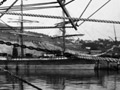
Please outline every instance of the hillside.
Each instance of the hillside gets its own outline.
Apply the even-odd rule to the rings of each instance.
[[[43,34],[32,32],[23,32],[27,35],[23,35],[24,45],[28,46],[32,46],[32,47],[45,49],[50,50],[58,50],[62,51],[62,39],[59,38],[55,39],[54,39],[50,36]],[[17,32],[15,31],[10,29],[8,30],[0,30],[0,40],[13,43],[18,43],[19,39],[19,35],[15,33]],[[12,55],[12,52],[13,46],[8,46],[4,44],[0,44],[0,53],[6,53],[10,55]],[[68,49],[65,49],[69,52],[76,53],[74,52],[78,51],[78,47],[74,44],[73,46],[73,43],[70,42],[72,41],[66,40],[66,48]],[[27,53],[29,53],[34,55],[39,56],[43,53],[45,52],[42,51],[30,50],[26,48],[25,50],[24,48],[24,52]],[[20,47],[18,47],[18,50],[20,50]],[[19,53],[21,52],[19,51],[18,51]]]

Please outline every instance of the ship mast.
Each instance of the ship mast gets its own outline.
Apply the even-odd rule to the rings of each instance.
[[[20,33],[23,33],[23,14],[22,16],[23,12],[23,0],[21,0],[21,26]],[[21,35],[19,35],[20,39],[20,43],[22,47],[23,44],[23,36]],[[21,57],[24,57],[24,50],[21,46]]]
[[[65,45],[65,32],[66,34],[65,27],[65,19],[63,19],[63,24],[62,29],[63,41],[63,54],[64,56],[65,48],[66,48]],[[63,6],[65,4],[65,0],[63,0],[62,2]],[[65,17],[64,11],[62,10],[63,17]]]
[[[114,25],[114,29],[115,41],[115,45],[117,45],[117,39],[115,27]]]

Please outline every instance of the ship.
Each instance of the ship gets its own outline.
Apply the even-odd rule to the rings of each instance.
[[[13,55],[12,56],[6,55],[8,56],[2,55],[5,57],[0,57],[1,58],[0,62],[0,66],[4,68],[15,69],[31,69],[29,70],[36,69],[40,69],[44,70],[44,69],[48,70],[53,69],[57,70],[72,69],[84,69],[82,70],[87,69],[87,70],[89,69],[94,70],[96,62],[96,61],[91,59],[81,58],[76,55],[66,52],[62,53],[64,52],[57,50],[45,50],[40,48],[30,47],[32,46],[27,46],[23,45],[26,46],[23,48],[28,48],[33,50],[35,49],[39,51],[43,51],[47,53],[46,54],[38,57],[34,57],[30,55],[32,54],[26,54],[26,56],[22,57],[19,56],[18,53],[17,47],[14,46],[18,46],[24,47],[18,44],[12,43],[11,43],[14,47],[13,48],[13,53],[12,51]],[[8,44],[8,43],[9,42],[3,42],[5,45],[5,43]],[[10,41],[9,43],[10,44]]]
[[[12,43],[9,41],[0,40],[0,44],[5,44],[9,46],[13,46],[13,54],[11,58],[11,56],[1,57],[0,58],[0,66],[4,68],[11,69],[9,68],[16,69],[48,69],[46,70],[55,69],[84,69],[95,69],[96,64],[96,60],[91,59],[93,58],[87,58],[89,57],[84,58],[80,55],[78,55],[71,53],[67,51],[66,52],[65,43],[65,37],[73,36],[75,35],[66,35],[65,27],[66,28],[75,28],[73,29],[77,30],[77,22],[81,19],[81,20],[86,21],[96,22],[96,20],[88,18],[89,20],[82,18],[84,19],[79,18],[79,19],[72,18],[67,10],[68,9],[64,6],[66,5],[72,2],[73,1],[69,1],[65,2],[65,0],[58,0],[55,2],[40,3],[34,4],[23,5],[23,1],[21,0],[21,5],[17,5],[20,7],[21,11],[21,13],[19,13],[7,12],[12,8],[10,7],[14,7],[12,9],[13,11],[17,11],[18,10],[17,6],[14,6],[14,4],[19,0],[16,0],[9,8],[4,11],[6,12],[1,12],[2,16],[1,17],[5,14],[14,15],[19,15],[21,16],[20,25],[21,23],[20,31],[18,32],[14,32],[15,35],[16,33],[19,37],[19,40],[20,44],[16,43]],[[57,37],[60,38],[62,37],[63,41],[63,50],[51,50],[40,48],[39,47],[35,48],[36,47],[24,45],[23,35],[31,36],[29,35],[31,34],[26,35],[28,34],[24,33],[23,28],[29,29],[31,27],[24,27],[23,24],[24,23],[23,16],[28,16],[48,18],[56,18],[63,19],[62,23],[58,23],[56,26],[52,27],[46,27],[47,29],[50,28],[59,28],[62,32],[63,33],[62,36],[59,36]],[[56,6],[42,7],[40,8],[56,8],[58,7],[62,9],[63,15],[62,17],[58,17],[46,15],[42,16],[43,15],[25,14],[24,15],[23,10],[28,10],[37,8],[33,6],[40,5],[53,4],[56,3],[60,6]],[[24,57],[24,48],[31,49],[29,50],[34,50],[46,52],[47,56],[36,57],[32,58],[30,54],[27,54],[27,57]],[[18,56],[17,47],[20,47],[21,55],[20,57]],[[106,23],[118,23],[120,22],[112,21],[113,22],[106,21]],[[105,22],[105,20],[97,20],[99,22]],[[66,26],[66,24],[70,24],[72,26]],[[16,29],[16,27],[12,27],[11,29]],[[107,1],[103,6],[108,3]],[[89,2],[87,6],[91,3]],[[27,6],[32,6],[28,8]],[[37,27],[35,28],[39,28],[41,27]],[[87,8],[86,6],[85,10]],[[28,19],[27,22],[29,22]],[[22,7],[25,6],[24,8]],[[65,20],[67,19],[68,21]],[[45,28],[44,25],[43,27]],[[33,26],[32,28],[34,28]],[[6,29],[5,27],[4,29]],[[56,38],[55,36],[54,38]],[[25,21],[26,23],[26,20]]]

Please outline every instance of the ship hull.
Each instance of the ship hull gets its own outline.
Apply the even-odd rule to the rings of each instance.
[[[66,69],[94,69],[95,67],[95,61],[93,60],[77,59],[59,59],[53,60],[55,59],[48,60],[44,60],[28,59],[18,59],[14,60],[16,59],[12,59],[10,60],[0,60],[0,66],[2,67],[6,67],[12,69],[17,69],[15,68],[22,69],[49,69],[47,70],[52,69],[57,69],[61,70]]]

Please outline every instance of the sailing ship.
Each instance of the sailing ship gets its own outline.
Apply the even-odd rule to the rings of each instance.
[[[6,56],[8,57],[1,58],[0,62],[0,66],[3,67],[11,68],[15,69],[17,66],[17,68],[26,69],[94,69],[95,67],[95,60],[89,60],[82,58],[81,58],[74,54],[67,52],[66,53],[65,47],[65,43],[63,43],[63,47],[64,47],[62,51],[58,50],[47,50],[46,48],[46,50],[39,48],[29,47],[25,45],[23,45],[24,41],[23,43],[23,36],[24,34],[23,27],[24,29],[23,24],[23,16],[21,15],[21,29],[20,27],[21,31],[16,33],[18,36],[19,34],[20,44],[13,44],[15,43],[0,41],[7,45],[10,44],[8,45],[13,45],[13,55],[12,57]],[[33,50],[35,49],[39,51],[41,50],[45,52],[48,52],[47,57],[46,56],[42,56],[38,58],[29,57],[25,57],[24,54],[24,50],[23,50],[24,48],[33,49]],[[65,4],[65,2],[58,0],[58,2],[63,11],[63,16],[65,16],[70,17],[70,16],[63,4]],[[61,27],[62,33],[63,31],[63,36],[58,36],[63,38],[63,42],[65,42],[65,37],[71,37],[70,36],[70,35],[68,36],[67,35],[65,36],[65,22],[66,22],[63,18],[63,25]],[[72,23],[71,24],[75,29],[77,29],[75,25],[73,20],[69,19],[68,23]],[[19,46],[21,47],[21,57],[18,57],[18,51],[16,47],[20,47]],[[21,0],[21,14],[24,14],[23,13],[23,1]],[[48,55],[52,55],[52,57],[50,56]],[[73,36],[75,36],[76,35],[71,35]],[[15,31],[14,33],[15,35]],[[28,56],[30,56],[29,54]]]
[[[20,57],[19,54],[17,47],[17,46],[21,47],[19,46],[23,47],[23,46],[22,46],[18,44],[13,43],[9,43],[10,44],[14,46],[13,48],[13,52],[12,54],[14,55],[10,56],[2,57],[0,61],[0,65],[1,67],[5,67],[13,69],[19,68],[22,69],[49,69],[47,70],[54,69],[94,69],[95,67],[95,60],[89,60],[88,58],[88,60],[84,58],[80,58],[76,55],[66,52],[63,53],[63,51],[57,50],[49,50],[45,49],[47,50],[41,48],[37,48],[29,46],[25,46],[24,44],[24,49],[25,48],[27,48],[33,50],[41,51],[46,52],[44,56],[37,57],[33,57],[31,54],[27,54],[23,57]],[[6,43],[8,46],[8,43],[9,42],[3,42],[4,44]]]
[[[62,16],[63,22],[61,26],[56,26],[53,28],[60,28],[63,33],[63,37],[62,35],[63,41],[63,49],[62,51],[58,50],[51,50],[39,48],[36,48],[31,46],[27,46],[23,44],[23,33],[24,35],[23,26],[23,15],[32,16],[38,16],[40,15],[24,14],[23,11],[23,1],[21,0],[21,13],[17,14],[15,13],[11,13],[13,16],[14,15],[21,15],[21,25],[20,32],[17,32],[17,34],[20,38],[20,44],[12,43],[10,42],[0,41],[1,44],[12,45],[14,46],[13,51],[13,57],[2,57],[0,61],[0,65],[1,67],[12,68],[17,68],[26,69],[94,69],[96,64],[96,60],[93,60],[91,57],[83,58],[83,56],[79,55],[81,56],[68,52],[66,52],[65,47],[65,33],[66,23],[69,23],[73,26],[70,26],[76,30],[77,30],[77,21],[80,21],[78,20],[82,18],[76,19],[73,20],[67,10],[65,6],[66,5],[72,2],[73,1],[67,1],[69,2],[65,3],[65,0],[57,0],[57,2],[42,3],[41,5],[44,4],[58,3],[60,5],[58,6],[49,7],[51,8],[60,7],[62,9],[63,13],[63,18]],[[28,58],[24,57],[24,48],[27,48],[32,50],[43,51],[53,55],[52,57],[50,56],[44,56],[37,58],[30,57]],[[19,0],[16,0],[5,12],[1,12],[3,17],[4,14],[11,14],[10,13],[10,12],[7,13],[7,11]],[[21,53],[21,57],[18,57],[18,55],[16,47],[20,47],[21,49],[20,48]],[[106,21],[106,23],[120,23],[118,22],[111,21],[113,22]],[[68,17],[66,18],[70,21],[65,21],[65,15]],[[98,20],[98,22],[105,22],[105,20]],[[90,20],[88,17],[89,21],[94,21],[96,22],[96,20],[92,19]],[[51,16],[50,18],[62,18],[60,17],[53,17]],[[39,5],[37,4],[32,4],[28,5],[25,6],[35,5]],[[15,6],[13,9],[14,10],[18,10]],[[87,19],[82,19],[84,21],[88,21]],[[86,7],[84,11],[82,12],[84,13],[87,7]],[[50,17],[47,16],[43,16],[48,18]],[[37,7],[33,7],[31,9],[35,8]],[[98,11],[97,9],[96,13]],[[26,10],[28,9],[27,7]],[[45,8],[44,6],[43,8]],[[47,8],[49,8],[48,6]]]
[[[6,56],[8,57],[1,58],[0,62],[0,66],[10,68],[16,69],[14,68],[27,69],[94,69],[95,67],[95,60],[91,60],[87,59],[89,60],[82,58],[80,58],[76,55],[66,52],[62,53],[64,52],[57,50],[51,51],[53,50],[47,50],[47,51],[43,49],[37,48],[36,49],[37,50],[47,52],[47,54],[46,55],[48,56],[43,56],[37,57],[36,58],[29,55],[23,57],[19,57],[18,52],[16,47],[13,47],[13,53],[12,57],[10,56]],[[29,48],[34,49],[36,48],[32,47],[28,47]],[[13,46],[14,46],[18,44],[13,44]],[[27,49],[27,45],[26,47]]]

